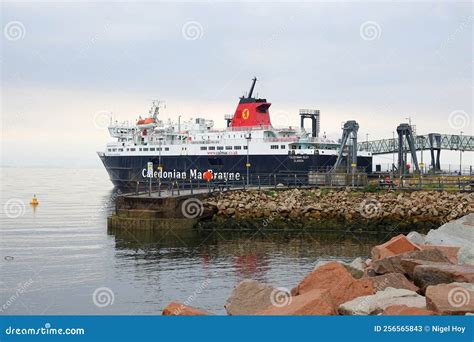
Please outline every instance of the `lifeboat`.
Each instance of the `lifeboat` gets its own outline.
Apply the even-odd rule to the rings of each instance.
[[[153,118],[147,118],[145,119],[139,119],[136,124],[139,129],[148,129],[152,128],[156,126],[156,120]]]

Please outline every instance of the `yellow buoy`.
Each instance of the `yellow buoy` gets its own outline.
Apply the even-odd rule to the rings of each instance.
[[[34,195],[30,203],[30,204],[35,206],[39,204],[39,202],[36,197],[36,195]]]

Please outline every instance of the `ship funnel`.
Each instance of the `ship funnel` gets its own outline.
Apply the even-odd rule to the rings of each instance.
[[[257,79],[255,76],[252,80],[252,84],[249,93],[247,97],[240,97],[239,103],[230,123],[229,127],[266,127],[271,126],[270,115],[268,110],[272,103],[268,103],[266,99],[256,98],[252,97]]]

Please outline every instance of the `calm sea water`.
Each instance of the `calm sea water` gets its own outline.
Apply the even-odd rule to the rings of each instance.
[[[2,168],[1,172],[0,225],[0,314],[158,314],[172,300],[187,301],[193,306],[200,307],[217,314],[225,313],[223,306],[233,287],[241,280],[250,278],[289,288],[293,287],[319,260],[338,259],[348,260],[368,254],[371,243],[361,243],[356,240],[324,237],[317,234],[298,233],[274,234],[262,236],[222,233],[197,233],[178,236],[171,233],[149,232],[112,232],[107,229],[106,217],[113,211],[114,190],[105,171],[100,169],[26,169]],[[35,209],[29,203],[35,193],[40,203]]]

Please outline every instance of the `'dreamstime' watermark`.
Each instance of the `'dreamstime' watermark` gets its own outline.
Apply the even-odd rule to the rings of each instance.
[[[204,31],[203,27],[200,22],[194,21],[187,21],[182,27],[182,34],[185,40],[197,40],[202,38],[204,33]]]
[[[456,287],[452,289],[451,289],[448,294],[448,301],[449,305],[455,308],[459,308],[464,306],[468,304],[470,301],[470,294],[468,290],[462,287]]]
[[[201,294],[209,285],[209,280],[204,280],[198,287],[194,289],[193,293],[184,301],[182,305],[181,305],[176,309],[174,310],[173,315],[179,316],[183,310],[185,306],[189,306],[193,303],[197,296]]]
[[[186,218],[191,219],[197,218],[201,216],[204,210],[202,201],[196,198],[188,198],[182,203],[181,208],[182,215]]]
[[[382,208],[381,204],[378,200],[374,199],[367,199],[362,202],[360,206],[359,211],[362,216],[366,218],[375,218],[381,215]]]
[[[280,308],[291,304],[292,300],[292,297],[290,292],[288,288],[282,287],[278,287],[273,290],[270,295],[270,301],[273,306]]]
[[[454,110],[456,111],[452,111],[449,115],[448,122],[450,127],[455,130],[459,130],[461,129],[470,127],[471,116],[466,112],[462,110]]]
[[[14,294],[8,298],[6,302],[0,307],[0,312],[4,312],[30,287],[33,283],[34,282],[32,278],[31,278],[26,281],[27,282],[21,283],[19,284]]]
[[[24,215],[25,213],[26,207],[24,202],[20,199],[16,198],[11,198],[13,199],[10,199],[4,204],[3,209],[6,216],[13,219]]]
[[[104,129],[108,127],[111,122],[112,112],[104,110],[103,110],[96,112],[94,115],[93,122],[94,126],[98,129]]]
[[[4,30],[4,35],[7,40],[13,41],[17,41],[22,39],[25,37],[26,31],[25,27],[22,22],[18,21],[10,21],[5,25]]]
[[[93,293],[92,298],[94,305],[95,305],[100,308],[107,307],[105,306],[113,305],[115,298],[114,292],[109,288],[107,287],[98,287]]]
[[[367,21],[363,23],[362,23],[360,27],[360,37],[366,41],[370,41],[375,40],[381,37],[382,31],[381,27],[377,22],[373,21]]]

